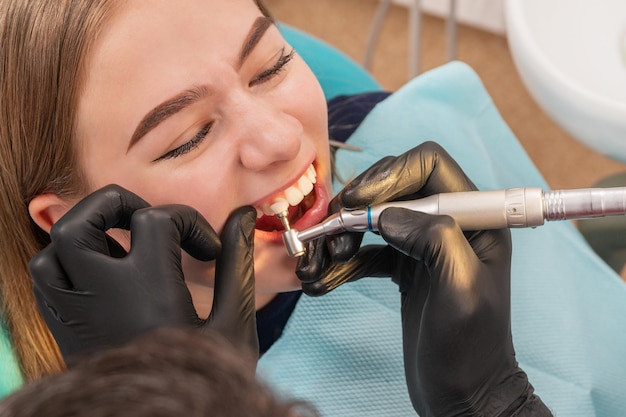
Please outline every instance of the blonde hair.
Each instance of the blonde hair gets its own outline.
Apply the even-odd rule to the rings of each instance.
[[[88,185],[84,182],[77,156],[75,130],[77,103],[85,73],[90,50],[98,34],[116,6],[124,3],[116,0],[0,0],[0,110],[0,293],[3,317],[10,333],[21,370],[28,381],[65,369],[65,364],[56,344],[36,306],[28,266],[29,260],[49,243],[49,236],[35,225],[28,214],[28,205],[35,196],[44,193],[52,193],[62,197],[75,197],[88,193]],[[253,0],[264,16],[271,16],[260,0]]]
[[[62,196],[80,195],[87,190],[78,168],[75,145],[75,125],[77,102],[89,50],[105,20],[110,14],[115,0],[0,0],[0,64],[2,69],[0,75],[0,294],[2,298],[2,312],[13,341],[15,351],[25,378],[31,380],[63,369],[65,365],[54,340],[40,316],[33,296],[31,279],[28,270],[28,261],[49,242],[49,237],[31,221],[28,211],[28,204],[37,194],[52,193]]]

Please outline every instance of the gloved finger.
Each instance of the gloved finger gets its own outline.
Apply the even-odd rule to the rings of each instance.
[[[302,283],[306,284],[310,284],[320,280],[332,263],[346,263],[358,252],[362,238],[363,233],[354,233],[354,239],[336,240],[340,244],[346,241],[350,246],[342,247],[335,247],[332,239],[335,236],[328,236],[324,238],[308,242],[305,246],[305,253],[298,260],[296,274]],[[334,249],[339,253],[338,259],[330,255]]]
[[[449,154],[439,145],[433,142],[425,142],[399,156],[383,158],[348,184],[337,196],[341,205],[350,208],[356,208],[396,200],[425,197],[436,193],[465,191],[476,190],[475,186]]]
[[[146,268],[145,262],[150,260],[152,269],[160,272],[152,276],[150,289],[145,289],[146,293],[155,290],[155,298],[164,297],[158,293],[165,292],[170,300],[174,300],[175,310],[164,314],[175,323],[181,322],[194,326],[204,322],[198,316],[190,293],[184,279],[181,256],[182,249],[186,250],[193,256],[202,261],[214,260],[220,251],[221,243],[216,233],[204,218],[192,207],[184,205],[165,205],[136,210],[131,219],[130,229],[131,233],[131,248],[128,257],[118,262],[127,262],[137,269]],[[83,286],[98,285],[101,283],[93,282]]]
[[[66,349],[67,346],[80,346],[81,342],[75,332],[68,329],[69,323],[66,314],[67,308],[71,311],[76,302],[75,297],[83,294],[75,292],[73,285],[66,275],[55,254],[53,245],[50,244],[29,261],[29,270],[33,280],[33,293],[39,311],[46,324],[51,331],[65,358],[75,352]]]
[[[55,254],[54,249],[52,244],[50,244],[29,261],[29,268],[30,274],[33,279],[33,292],[37,306],[42,317],[51,330],[55,330],[53,333],[58,343],[59,341],[58,337],[71,338],[74,342],[78,342],[74,335],[68,331],[63,331],[67,323],[67,319],[64,315],[64,308],[68,308],[68,298],[71,298],[74,293],[73,285],[66,275]]]
[[[63,313],[67,308],[71,311],[74,303],[73,298],[92,295],[87,292],[76,289],[74,284],[70,279],[57,257],[53,243],[49,245],[33,257],[29,263],[29,271],[33,281],[33,291],[36,297],[39,309],[42,315],[47,315],[60,322],[66,322]]]
[[[298,258],[296,270],[296,275],[302,283],[307,284],[317,281],[322,277],[330,261],[328,251],[324,239],[316,239],[305,244],[305,251],[303,255]]]
[[[249,347],[253,352],[258,353],[258,338],[256,330],[255,289],[254,260],[254,235],[256,220],[256,210],[250,206],[245,206],[234,211],[229,217],[221,234],[222,250],[216,262],[215,287],[213,306],[208,322],[235,345]]]
[[[74,351],[69,349],[68,346],[81,346],[81,342],[76,333],[70,330],[66,330],[65,321],[52,303],[48,301],[41,291],[39,287],[34,286],[33,289],[35,300],[39,310],[47,326],[52,330],[52,334],[60,349],[64,359],[75,353]]]
[[[366,277],[390,277],[392,273],[393,263],[393,256],[391,247],[384,245],[370,245],[362,248],[348,261],[340,264],[336,263],[330,263],[325,270],[319,272],[317,277],[309,276],[309,281],[303,282],[302,287],[303,292],[310,296],[320,296],[324,295],[345,283],[357,280]]]
[[[451,294],[460,298],[455,302],[460,303],[472,299],[474,291],[481,291],[484,286],[485,282],[480,285],[475,285],[478,279],[489,279],[488,276],[480,277],[484,264],[501,264],[503,259],[507,259],[508,248],[499,244],[501,231],[485,231],[479,232],[485,236],[492,236],[496,239],[482,239],[491,242],[479,257],[458,226],[450,216],[436,216],[399,208],[390,208],[383,211],[379,219],[379,231],[381,235],[388,243],[399,251],[414,259],[423,261],[431,274],[431,289],[436,291],[439,286],[452,290]],[[401,279],[411,279],[409,276]]]
[[[326,265],[330,262],[342,263],[346,262],[355,255],[360,248],[364,233],[352,232],[347,232],[341,234],[328,236],[308,242],[305,246],[306,248],[305,255],[298,260],[297,274],[302,282],[310,282],[318,279],[319,272],[325,269]],[[337,212],[342,208],[337,198],[333,198],[329,205],[329,215]]]
[[[131,233],[131,254],[147,259],[152,257],[155,241],[165,248],[170,248],[175,251],[179,262],[181,248],[198,260],[207,261],[215,259],[221,250],[221,243],[218,235],[206,220],[194,208],[184,205],[166,205],[136,210],[133,214],[130,227]]]
[[[327,237],[319,242],[325,242],[325,244],[332,261],[338,263],[345,263],[355,255],[360,247],[365,233],[355,232],[349,232],[336,235],[325,236]],[[329,203],[329,213],[337,213],[342,207],[337,196]]]
[[[56,255],[54,244],[51,243],[33,257],[28,263],[29,272],[33,280],[34,285],[40,287],[43,293],[46,294],[46,288],[51,287],[72,290],[74,285],[64,271]]]
[[[357,208],[389,201],[420,198],[439,193],[447,192],[476,190],[475,186],[449,154],[439,145],[433,142],[425,142],[397,157],[388,156],[380,160],[348,184],[331,202],[330,207],[336,210],[340,207]],[[344,233],[326,238],[331,259],[336,262],[344,262],[354,254],[361,242],[362,235],[357,233]]]
[[[116,185],[108,185],[91,194],[76,204],[73,208],[54,224],[51,230],[51,240],[55,244],[57,255],[63,265],[72,265],[71,261],[76,255],[76,251],[82,251],[81,256],[87,257],[89,252],[96,252],[100,254],[110,255],[105,231],[111,228],[119,228],[128,229],[132,215],[135,210],[149,206],[150,205],[138,196]],[[69,276],[79,276],[79,271],[68,270]]]
[[[184,279],[181,257],[181,248],[197,259],[204,261],[215,259],[219,254],[221,247],[220,239],[208,222],[194,208],[184,205],[173,204],[136,210],[132,217],[130,226],[131,236],[131,248],[129,256],[129,261],[141,266],[146,259],[152,259],[155,268],[160,271],[169,271],[169,273],[153,276],[153,287],[168,288],[169,297],[179,299],[176,303],[180,319],[184,322],[194,326],[204,323],[198,316],[189,291]],[[157,282],[157,277],[162,278]]]
[[[472,268],[478,261],[475,254],[453,219],[448,216],[435,216],[400,208],[391,208],[383,211],[379,218],[379,232],[385,241],[402,253],[416,260],[423,261],[433,273],[444,272],[443,276],[452,279],[461,275],[457,269],[448,271],[443,270],[450,265],[449,260],[454,260],[458,268]]]

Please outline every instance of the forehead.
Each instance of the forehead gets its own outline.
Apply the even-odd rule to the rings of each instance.
[[[204,76],[211,71],[216,74],[236,63],[241,46],[254,22],[261,13],[253,0],[125,0],[106,24],[95,43],[87,62],[85,81],[79,98],[78,115],[78,136],[90,135],[96,130],[101,134],[119,135],[120,131],[131,132],[146,110],[196,83],[211,83],[211,78]],[[116,120],[114,124],[102,122]]]
[[[104,37],[110,40],[131,40],[155,29],[165,29],[177,27],[181,29],[193,29],[192,25],[200,24],[199,28],[207,29],[218,28],[224,31],[224,35],[237,30],[242,23],[252,15],[256,16],[261,13],[254,0],[125,0],[118,4],[105,30]],[[159,34],[152,32],[155,37]]]

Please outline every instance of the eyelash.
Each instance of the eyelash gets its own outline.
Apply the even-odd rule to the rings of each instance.
[[[176,158],[188,153],[198,147],[201,142],[203,142],[207,135],[210,131],[213,123],[212,122],[203,126],[201,130],[189,141],[182,145],[170,151],[151,162],[156,162]],[[283,48],[277,62],[270,68],[262,72],[253,79],[250,85],[254,85],[266,82],[270,80],[281,72],[294,57],[296,53],[293,48],[288,54],[284,53],[285,49]]]
[[[205,139],[211,128],[213,123],[206,123],[202,128],[191,140],[180,146],[170,151],[158,158],[151,162],[158,162],[158,161],[176,158],[190,152],[191,151],[198,147],[199,144]]]
[[[285,55],[285,50],[286,49],[282,48],[280,56],[274,66],[260,73],[251,83],[251,85],[254,85],[268,81],[272,78],[280,73],[294,57],[296,53],[293,48],[289,53]]]

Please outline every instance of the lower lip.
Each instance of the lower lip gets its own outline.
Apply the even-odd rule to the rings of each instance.
[[[316,198],[315,203],[298,221],[291,225],[292,228],[298,230],[303,230],[312,226],[322,221],[327,216],[329,199],[326,187],[319,180],[314,186],[314,190]],[[283,243],[282,236],[284,231],[274,231],[270,232],[256,229],[255,234],[255,238],[270,243],[281,244]]]

